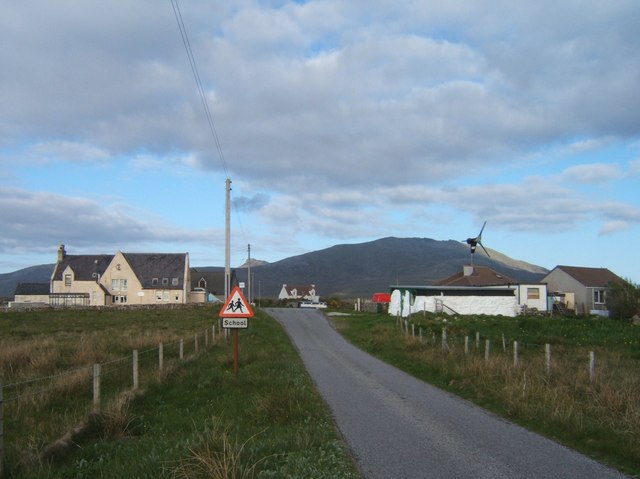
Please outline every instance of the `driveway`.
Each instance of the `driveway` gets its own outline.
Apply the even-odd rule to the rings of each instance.
[[[269,308],[267,312],[281,323],[298,349],[307,369],[332,412],[335,421],[365,478],[474,478],[563,478],[597,479],[626,477],[620,473],[554,442],[498,417],[480,408],[421,381],[365,353],[344,340],[328,323],[322,312],[314,310]]]

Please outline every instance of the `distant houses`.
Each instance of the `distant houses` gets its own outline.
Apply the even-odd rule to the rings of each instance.
[[[428,286],[410,285],[389,287],[392,291],[388,314],[406,316],[423,311],[450,314],[477,314],[513,316],[529,311],[550,312],[556,311],[571,314],[609,316],[607,300],[613,282],[623,280],[606,268],[595,268],[564,266],[557,266],[538,283],[520,283],[488,267],[465,265],[462,271]]]
[[[319,295],[318,295],[314,284],[306,285],[291,285],[283,284],[280,292],[278,296],[279,300],[295,300],[300,299],[307,300],[313,302],[319,302]]]

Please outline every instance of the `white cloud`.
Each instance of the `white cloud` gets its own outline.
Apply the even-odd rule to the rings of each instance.
[[[573,166],[565,169],[561,176],[561,180],[584,184],[603,184],[611,181],[618,180],[624,177],[624,173],[619,165],[607,163],[598,163],[594,164],[586,164]]]
[[[36,193],[14,188],[0,187],[0,209],[3,213],[3,235],[0,239],[0,252],[9,252],[16,249],[22,249],[45,244],[52,245],[64,243],[79,246],[95,245],[121,248],[134,243],[169,243],[173,242],[202,243],[212,243],[223,235],[210,231],[198,231],[176,228],[155,217],[150,217],[146,220],[140,218],[140,211],[135,217],[128,215],[126,207],[109,204],[103,204],[93,200],[42,192]]]
[[[619,232],[628,230],[630,228],[630,224],[626,221],[617,220],[619,221],[607,221],[598,232],[599,235],[604,236],[610,235]]]

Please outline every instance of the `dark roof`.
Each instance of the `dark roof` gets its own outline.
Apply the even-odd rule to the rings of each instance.
[[[509,285],[518,284],[518,281],[511,278],[488,267],[482,266],[473,266],[473,274],[465,276],[463,271],[443,279],[435,282],[433,286],[488,286]]]
[[[195,268],[190,268],[191,284],[191,290],[200,287],[200,282],[203,278],[206,284],[205,289],[208,293],[216,295],[224,295],[225,287],[224,283],[225,275],[224,269],[220,270],[210,270]],[[229,271],[231,276],[230,281],[232,287],[238,284],[235,268]]]
[[[558,265],[556,268],[563,271],[571,276],[583,285],[589,287],[601,287],[605,288],[609,286],[611,282],[618,281],[622,281],[619,277],[606,268],[577,267],[571,266]]]
[[[310,294],[312,289],[316,290],[315,289],[315,285],[311,284],[303,285],[292,285],[286,284],[288,285],[283,285],[288,295],[292,295],[295,288],[298,296],[306,296]]]
[[[95,281],[97,277],[93,274],[98,274],[102,276],[104,272],[112,260],[115,255],[65,255],[62,261],[56,264],[53,275],[53,280],[61,281],[63,272],[68,266],[74,271],[75,281]]]
[[[183,289],[187,254],[185,253],[122,253],[125,259],[135,273],[143,288],[148,289]],[[172,282],[173,278],[177,278],[177,285]],[[168,280],[166,284],[162,284],[165,278]],[[157,283],[153,283],[153,279],[157,279]]]
[[[18,283],[16,287],[14,295],[48,295],[50,292],[50,283]]]

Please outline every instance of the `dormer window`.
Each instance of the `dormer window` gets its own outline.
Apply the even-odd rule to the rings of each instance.
[[[64,277],[64,285],[67,286],[71,286],[72,282],[72,275],[70,274],[65,274]]]
[[[172,286],[178,286],[179,282],[178,278],[172,278]]]
[[[152,285],[158,285],[159,279],[157,278],[152,278]]]
[[[162,278],[162,285],[168,285],[169,283],[169,282],[168,278]]]

